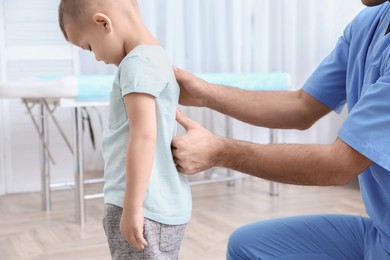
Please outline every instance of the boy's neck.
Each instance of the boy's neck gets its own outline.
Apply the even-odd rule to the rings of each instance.
[[[132,51],[135,48],[140,45],[154,45],[158,46],[160,44],[159,43],[155,37],[150,33],[150,31],[145,28],[139,32],[137,39],[130,39],[133,37],[128,37],[128,39],[125,43],[125,45],[124,47],[126,55]]]

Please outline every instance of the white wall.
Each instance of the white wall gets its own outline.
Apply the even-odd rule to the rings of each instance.
[[[5,194],[6,190],[5,177],[5,141],[4,137],[5,137],[4,129],[5,123],[3,118],[4,116],[4,101],[0,100],[0,196],[4,194]],[[2,67],[4,63],[2,60],[4,55],[2,51],[0,51],[0,80],[4,78],[4,68]],[[0,19],[0,39],[4,39],[4,34],[3,30],[4,26],[3,23],[3,19]],[[0,4],[0,14],[2,14],[3,13],[2,4]],[[0,50],[4,49],[3,45],[0,40]]]
[[[8,127],[6,124],[6,117],[8,114],[8,106],[6,101],[0,100],[0,195],[5,194],[7,190],[6,179],[6,175],[8,163],[6,163],[6,151],[8,150],[9,144],[6,140],[7,133]],[[4,49],[5,49],[4,45],[4,41],[0,41],[0,80],[3,80],[5,77],[5,68],[4,55],[5,57]],[[4,23],[3,19],[0,19],[0,39],[4,39]],[[4,11],[2,2],[0,2],[0,14],[3,15]]]
[[[360,0],[255,0],[240,1],[232,0],[206,0],[190,1],[174,0],[168,1],[146,0],[140,2],[140,8],[143,13],[146,23],[168,52],[174,64],[194,72],[237,72],[282,71],[290,73],[293,88],[298,89],[321,61],[334,47],[343,30],[358,12],[364,8]],[[338,128],[344,117],[331,113],[307,131],[288,131],[285,135],[286,142],[294,142],[313,143],[317,142],[326,143],[334,141]],[[183,108],[184,112],[200,122],[210,121],[209,128],[221,133],[218,129],[224,126],[219,114],[200,109]],[[250,126],[251,130],[244,134],[241,129],[240,135],[244,138],[263,138],[268,131]]]

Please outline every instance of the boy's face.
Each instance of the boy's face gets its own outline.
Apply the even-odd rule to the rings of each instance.
[[[369,6],[374,6],[379,5],[389,0],[361,0],[364,5]]]
[[[113,32],[114,31],[109,32],[94,24],[87,25],[81,28],[77,26],[71,24],[65,27],[68,38],[71,43],[85,50],[93,52],[97,61],[102,61],[108,64],[113,64],[119,66],[120,63],[125,56],[124,48],[124,44],[120,37]]]

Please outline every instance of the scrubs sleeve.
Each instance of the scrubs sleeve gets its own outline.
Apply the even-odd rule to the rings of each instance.
[[[346,27],[343,34],[338,41],[333,51],[323,60],[315,71],[308,79],[303,86],[304,91],[332,109],[338,113],[340,113],[346,101],[346,77],[349,55],[350,42],[352,35],[352,29],[354,25],[354,21]]]
[[[157,98],[167,85],[169,81],[166,75],[164,75],[158,65],[151,59],[147,57],[137,56],[127,59],[125,63],[121,65],[119,73],[119,79],[121,91],[123,97],[128,94],[133,93],[143,93],[151,95]]]
[[[349,115],[343,124],[338,134],[341,139],[356,150],[386,170],[390,172],[390,74],[389,63],[381,74],[376,82],[367,87],[359,100],[352,109]]]

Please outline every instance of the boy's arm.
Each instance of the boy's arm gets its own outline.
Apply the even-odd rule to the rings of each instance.
[[[133,93],[125,96],[124,99],[129,122],[130,132],[126,158],[126,187],[124,201],[124,209],[121,224],[121,229],[122,233],[131,246],[140,249],[147,245],[142,235],[143,229],[143,212],[142,207],[153,164],[154,154],[155,156],[157,130],[156,121],[155,98],[151,95],[139,93]]]

